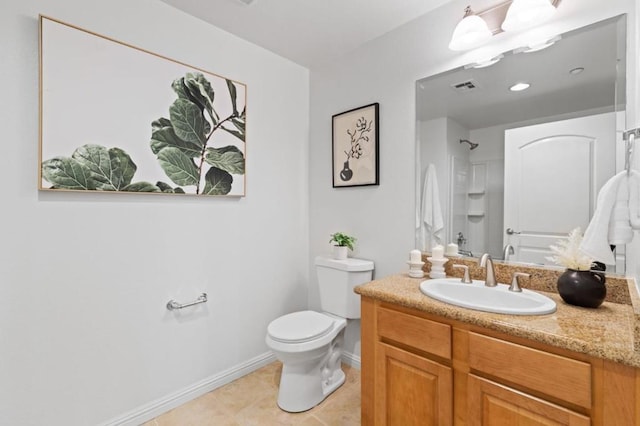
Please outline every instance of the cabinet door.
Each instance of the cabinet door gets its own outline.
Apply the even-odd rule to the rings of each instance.
[[[467,384],[468,394],[468,426],[554,426],[558,425],[587,426],[591,424],[589,418],[575,412],[549,402],[473,375],[469,375]]]
[[[377,425],[400,426],[446,426],[452,424],[452,372],[450,368],[438,363],[386,344],[378,342],[377,346],[376,365],[376,386],[375,417]]]

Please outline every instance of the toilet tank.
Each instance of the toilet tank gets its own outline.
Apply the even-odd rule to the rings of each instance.
[[[353,258],[338,260],[328,257],[317,256],[315,261],[317,273],[322,310],[329,313],[345,318],[352,319],[360,318],[360,296],[353,291],[355,286],[371,281],[374,265],[373,261]]]

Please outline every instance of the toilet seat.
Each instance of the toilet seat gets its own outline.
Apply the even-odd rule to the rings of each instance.
[[[271,322],[268,327],[268,334],[273,340],[284,343],[303,343],[318,339],[328,334],[332,331],[334,324],[334,320],[328,316],[314,311],[300,311],[285,315]]]

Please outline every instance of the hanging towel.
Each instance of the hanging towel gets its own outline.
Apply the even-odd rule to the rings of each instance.
[[[422,219],[421,229],[422,241],[422,250],[429,251],[434,246],[443,244],[444,232],[444,223],[442,213],[437,179],[435,165],[429,164],[425,177],[423,188],[421,213]]]
[[[598,194],[595,212],[586,230],[580,247],[581,251],[595,260],[610,265],[616,264],[610,245],[619,245],[629,243],[633,237],[633,231],[630,220],[630,188],[637,184],[631,184],[632,179],[637,182],[640,176],[637,172],[633,171],[629,174],[624,170],[607,181]]]
[[[629,214],[630,222],[632,229],[636,230],[640,230],[640,173],[635,171],[631,171],[631,179],[629,179]]]
[[[609,245],[621,245],[626,244],[633,239],[633,231],[630,224],[629,193],[629,178],[625,172],[618,184],[616,192],[616,198],[612,210],[609,222],[608,235],[608,241]]]

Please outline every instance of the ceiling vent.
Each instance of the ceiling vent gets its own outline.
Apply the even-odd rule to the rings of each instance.
[[[477,82],[472,79],[466,81],[454,84],[453,83],[450,87],[457,92],[463,93],[464,92],[469,92],[479,88],[479,86]]]

